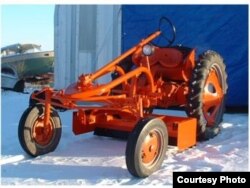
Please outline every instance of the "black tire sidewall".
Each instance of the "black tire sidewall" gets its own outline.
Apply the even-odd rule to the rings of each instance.
[[[51,109],[51,120],[54,131],[53,132],[53,136],[51,140],[47,145],[43,146],[35,142],[35,141],[32,137],[32,131],[34,124],[35,120],[44,113],[44,105],[40,104],[36,104],[35,106],[31,107],[30,107],[24,112],[19,124],[19,128],[18,133],[19,137],[19,141],[22,147],[29,155],[34,156],[42,155],[50,152],[55,150],[60,140],[61,134],[61,122],[59,117],[57,113],[54,109]]]
[[[23,80],[19,80],[15,85],[13,89],[14,91],[19,92],[24,92],[25,85],[25,81]]]
[[[165,156],[166,150],[167,152],[168,140],[168,136],[167,129],[165,124],[162,120],[155,118],[154,119],[150,118],[146,118],[146,119],[141,120],[130,134],[128,140],[126,150],[126,161],[127,167],[130,173],[135,176],[137,177],[144,178],[148,176],[160,168]],[[157,130],[163,137],[160,153],[157,160],[154,165],[150,167],[150,168],[144,165],[141,158],[141,151],[144,139],[149,133],[149,132],[153,130]]]

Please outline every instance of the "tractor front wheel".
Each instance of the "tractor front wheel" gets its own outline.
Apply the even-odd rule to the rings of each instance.
[[[18,133],[19,141],[21,145],[25,152],[34,157],[48,153],[55,150],[60,140],[61,134],[61,122],[57,112],[53,109],[51,109],[50,119],[48,125],[44,126],[44,109],[45,111],[44,105],[40,104],[37,104],[33,106],[28,108],[23,114],[20,120],[19,124]]]
[[[134,129],[130,134],[128,140],[126,148],[126,163],[128,170],[132,175],[137,177],[144,178],[148,176],[159,169],[164,159],[168,144],[168,134],[165,123],[161,120],[157,118],[144,118],[138,122]]]

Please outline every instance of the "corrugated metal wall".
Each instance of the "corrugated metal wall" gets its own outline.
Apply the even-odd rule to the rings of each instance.
[[[104,65],[120,54],[121,48],[121,6],[103,5],[57,5],[55,11],[55,88],[60,89],[65,87],[71,83],[76,81],[79,75],[83,73],[89,73]],[[109,76],[101,79],[100,82],[106,82],[110,80]]]

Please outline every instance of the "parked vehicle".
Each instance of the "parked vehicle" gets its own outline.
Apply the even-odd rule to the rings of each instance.
[[[41,46],[36,44],[14,44],[1,48],[1,87],[4,89],[12,89],[16,91],[21,92],[24,90],[25,82],[45,82],[43,81],[49,82],[53,80],[54,60],[54,51],[41,51]]]

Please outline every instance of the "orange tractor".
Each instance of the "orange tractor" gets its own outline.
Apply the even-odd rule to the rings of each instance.
[[[175,39],[175,28],[168,18],[164,17],[160,19],[159,29],[130,49],[94,73],[80,75],[78,81],[72,84],[63,90],[57,90],[47,87],[39,91],[33,92],[30,98],[30,106],[23,114],[19,123],[18,135],[21,146],[29,155],[34,156],[42,155],[54,151],[58,144],[61,136],[61,122],[57,110],[73,110],[73,131],[76,135],[93,131],[96,135],[100,135],[127,138],[126,155],[127,168],[132,175],[139,177],[146,177],[159,169],[163,161],[169,144],[175,145],[181,150],[194,146],[197,140],[205,140],[213,137],[219,133],[219,125],[223,118],[225,96],[227,89],[225,66],[220,55],[213,51],[208,51],[200,55],[198,59],[195,58],[195,49],[181,46],[171,46]],[[171,107],[182,107],[187,112],[187,117],[178,117],[165,115],[153,114],[153,109],[160,108],[166,109]],[[107,74],[111,74],[113,80],[104,84],[98,84],[96,80]],[[154,43],[159,37],[166,40],[169,44],[165,46],[160,46]],[[172,35],[170,40],[162,30],[165,26],[171,27]]]

